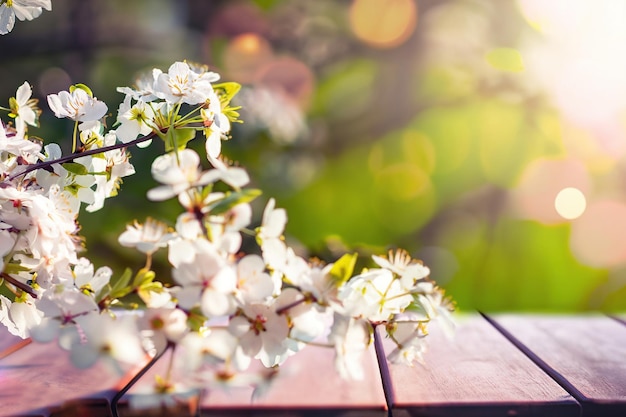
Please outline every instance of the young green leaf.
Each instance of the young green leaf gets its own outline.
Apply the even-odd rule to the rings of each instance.
[[[64,168],[69,172],[76,175],[86,175],[89,173],[87,167],[79,163],[71,162],[67,162],[63,164],[63,168]]]
[[[338,260],[334,264],[329,273],[332,281],[337,288],[342,285],[350,279],[353,273],[356,263],[358,255],[355,253],[351,254],[345,254]]]
[[[170,128],[167,132],[165,139],[165,148],[166,152],[170,152],[176,149],[180,150],[186,148],[187,143],[195,138],[197,132],[193,129],[187,128]]]
[[[223,107],[229,103],[236,94],[240,91],[241,87],[240,83],[232,82],[223,82],[225,83],[214,84],[214,89],[218,95],[221,103]]]
[[[129,285],[130,281],[132,277],[132,270],[127,267],[123,274],[116,279],[111,279],[111,289],[109,293],[109,298],[114,299],[119,298],[129,294],[132,288]]]
[[[247,203],[251,201],[260,196],[262,192],[257,189],[246,189],[236,192],[229,192],[221,199],[214,203],[210,207],[210,213],[214,215],[222,214],[238,204]]]
[[[76,89],[80,89],[84,91],[91,97],[93,97],[93,93],[91,89],[86,85],[81,83],[77,83],[79,84],[71,85],[69,88],[70,93],[73,93]]]
[[[156,276],[155,272],[153,271],[142,268],[142,269],[138,271],[133,281],[132,287],[135,288],[140,287],[144,285],[152,282]]]

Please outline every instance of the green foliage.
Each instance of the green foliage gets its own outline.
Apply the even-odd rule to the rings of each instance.
[[[317,88],[311,112],[313,116],[324,116],[332,120],[348,120],[364,112],[374,99],[374,89],[363,86],[370,86],[374,84],[378,73],[378,66],[374,61],[363,59],[356,59],[345,61],[335,66],[321,82]]]
[[[224,83],[214,84],[213,87],[219,97],[222,104],[224,105],[228,105],[235,95],[240,91],[241,87],[240,83],[232,82],[226,82]]]
[[[235,206],[239,204],[245,203],[249,203],[262,194],[261,190],[255,189],[244,189],[237,192],[227,192],[224,197],[209,206],[211,214],[216,215],[221,214],[226,212]]]
[[[448,248],[457,256],[462,267],[450,282],[446,283],[446,289],[464,309],[478,309],[486,311],[511,310],[555,311],[584,309],[589,303],[592,290],[604,281],[606,273],[580,264],[572,255],[567,244],[568,230],[567,225],[555,226],[542,225],[536,222],[501,218],[494,224],[475,222],[471,224],[450,224],[446,231],[447,237],[442,236]],[[459,237],[462,230],[463,239],[451,240],[450,237]]]
[[[87,85],[80,83],[77,84],[71,85],[69,88],[70,93],[71,93],[78,89],[85,91],[90,97],[93,97],[93,92]]]
[[[67,162],[63,164],[63,168],[64,168],[69,172],[76,175],[84,175],[88,174],[88,169],[84,165],[77,163],[71,162]]]
[[[187,143],[195,138],[197,133],[195,129],[191,128],[179,128],[175,129],[169,129],[165,136],[165,149],[167,153],[176,149],[181,150],[187,147]]]
[[[132,270],[129,268],[127,268],[122,275],[112,277],[109,284],[103,288],[101,292],[98,296],[98,302],[106,298],[110,300],[121,298],[129,294],[132,289],[129,285],[132,278]]]
[[[204,327],[207,320],[207,317],[204,316],[199,307],[195,307],[188,313],[187,324],[191,331],[201,332]]]
[[[11,262],[12,263],[8,263],[4,264],[3,272],[10,275],[13,274],[18,274],[22,272],[25,272],[30,270],[30,268],[23,266],[19,263],[15,263]]]
[[[334,263],[329,273],[333,283],[336,288],[342,285],[346,282],[352,277],[357,260],[358,256],[356,253],[350,254],[345,254],[339,259]]]
[[[133,281],[132,286],[133,287],[140,287],[142,286],[150,283],[154,280],[156,275],[155,275],[154,271],[143,269],[141,269],[136,275]]]
[[[524,71],[524,66],[522,56],[518,50],[511,48],[497,48],[488,52],[485,57],[488,63],[497,69],[509,72],[519,72]]]

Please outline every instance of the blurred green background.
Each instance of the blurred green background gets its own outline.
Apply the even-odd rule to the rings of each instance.
[[[13,33],[0,38],[0,94],[7,99],[25,79],[30,81],[45,110],[45,96],[82,81],[115,112],[122,97],[114,87],[132,84],[136,73],[156,66],[165,70],[173,61],[185,59],[208,64],[225,78],[245,85],[238,98],[245,124],[235,126],[232,140],[224,144],[224,154],[247,168],[255,185],[265,192],[256,205],[259,214],[270,195],[289,211],[287,237],[301,253],[333,260],[349,249],[367,254],[401,246],[430,266],[433,276],[457,302],[460,309],[556,311],[623,310],[626,303],[626,124],[626,1],[608,0],[599,3],[580,0],[265,0],[229,1],[177,0],[53,0],[53,9],[32,22],[17,22]],[[100,212],[81,216],[90,256],[96,265],[108,264],[121,273],[123,265],[140,266],[142,261],[115,244],[126,223],[149,215],[173,222],[179,209],[173,204],[147,205],[144,192],[154,185],[147,169],[158,148],[132,152],[139,174],[125,180],[122,193]],[[36,134],[51,141],[68,141],[72,126],[46,113]]]

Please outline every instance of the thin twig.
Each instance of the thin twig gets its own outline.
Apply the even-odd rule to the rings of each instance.
[[[12,277],[8,274],[4,272],[3,271],[0,275],[3,279],[7,281],[11,284],[23,291],[27,293],[32,297],[34,298],[38,298],[37,294],[34,291],[30,286],[19,281]]]
[[[30,165],[21,172],[9,176],[7,180],[10,181],[18,177],[39,169],[44,169],[53,165],[72,161],[80,157],[98,154],[131,146],[153,139],[157,135],[156,132],[152,132],[147,135],[126,143],[120,143],[99,148],[84,151],[77,153],[70,154],[54,160],[46,161]]]
[[[310,297],[304,297],[304,298],[297,300],[278,309],[277,308],[276,312],[279,316],[288,310],[299,305],[303,303],[303,302],[310,301]]]

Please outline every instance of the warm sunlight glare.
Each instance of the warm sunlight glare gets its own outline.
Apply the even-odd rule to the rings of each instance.
[[[586,199],[583,193],[575,187],[568,187],[561,190],[557,195],[555,199],[555,208],[559,215],[566,219],[571,220],[580,217],[584,212],[586,208]]]
[[[626,152],[619,135],[622,115],[626,108],[626,43],[622,40],[626,39],[626,3],[622,0],[605,0],[599,3],[582,0],[555,0],[551,1],[531,0],[519,0],[519,6],[530,25],[536,28],[541,35],[541,39],[527,47],[525,53],[529,66],[552,97],[554,103],[569,121],[592,132],[605,151],[617,158]]]

